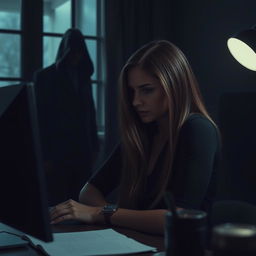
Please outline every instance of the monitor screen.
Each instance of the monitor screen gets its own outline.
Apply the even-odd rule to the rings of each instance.
[[[45,184],[45,180],[42,163],[41,149],[40,144],[34,88],[32,83],[24,84],[12,85],[0,88],[0,201],[1,205],[0,210],[0,221],[38,238],[45,241],[51,241],[52,237]]]

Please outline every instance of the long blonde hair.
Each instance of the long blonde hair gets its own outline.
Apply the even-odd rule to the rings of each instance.
[[[134,209],[138,209],[145,188],[147,173],[148,152],[149,140],[147,130],[148,125],[143,124],[139,119],[132,105],[132,100],[129,91],[127,81],[127,73],[133,67],[137,66],[158,79],[163,88],[168,100],[169,114],[169,126],[170,128],[168,154],[165,160],[165,165],[159,172],[158,179],[151,195],[152,201],[149,208],[153,208],[161,199],[167,187],[168,181],[171,177],[173,160],[180,128],[191,113],[200,113],[208,119],[215,125],[208,113],[203,102],[202,98],[195,76],[189,63],[182,51],[173,44],[167,41],[162,40],[160,41],[153,41],[136,51],[128,60],[121,72],[119,80],[120,92],[120,114],[120,131],[123,148],[123,164],[119,203],[120,206]]]

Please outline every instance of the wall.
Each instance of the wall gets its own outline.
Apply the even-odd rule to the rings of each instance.
[[[256,22],[256,0],[250,0],[243,1],[239,0],[200,0],[194,1],[180,0],[174,2],[174,8],[172,11],[174,27],[174,41],[184,52],[190,61],[197,77],[207,106],[212,116],[220,126],[228,126],[237,137],[229,138],[224,133],[222,138],[223,144],[223,157],[221,171],[219,181],[219,194],[220,198],[225,198],[245,200],[256,204],[256,199],[254,199],[256,192],[256,178],[254,174],[256,168],[256,164],[252,162],[248,166],[248,161],[239,159],[239,155],[235,157],[234,151],[241,150],[247,150],[251,155],[253,148],[246,145],[244,125],[239,123],[239,116],[235,117],[234,108],[240,106],[239,96],[237,102],[226,102],[226,107],[228,107],[227,116],[229,111],[234,117],[231,121],[236,125],[225,124],[221,122],[219,112],[219,102],[221,95],[228,92],[256,91],[256,72],[248,70],[242,66],[232,57],[227,48],[226,42],[229,36],[240,30],[253,26]],[[256,104],[251,112],[256,114]],[[238,141],[242,141],[245,145],[239,144]],[[248,117],[253,119],[253,114]],[[225,120],[225,116],[222,116],[222,120]],[[255,136],[252,131],[251,137]],[[229,155],[227,158],[227,151]]]
[[[246,69],[233,59],[228,50],[226,42],[230,35],[245,28],[250,27],[256,23],[256,0],[248,0],[244,1],[240,0],[198,0],[194,1],[180,0],[174,4],[173,17],[174,25],[175,42],[185,53],[189,59],[198,78],[202,92],[205,98],[206,104],[213,117],[218,119],[218,101],[221,94],[228,91],[245,91],[252,90],[256,91],[256,73]]]

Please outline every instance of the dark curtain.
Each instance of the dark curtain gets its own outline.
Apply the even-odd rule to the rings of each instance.
[[[118,131],[118,77],[121,69],[130,55],[137,49],[147,42],[158,39],[172,40],[172,35],[174,21],[172,19],[172,0],[109,0],[105,2],[105,20],[106,42],[106,69],[107,79],[105,99],[105,107],[106,131],[104,155],[108,154],[119,140]]]

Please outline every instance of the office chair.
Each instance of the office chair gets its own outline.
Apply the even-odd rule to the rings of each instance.
[[[240,223],[247,224],[256,225],[256,205],[251,204],[243,201],[229,200],[221,200],[223,201],[218,201],[213,204],[212,209],[210,216],[211,227],[219,224],[228,223]]]

